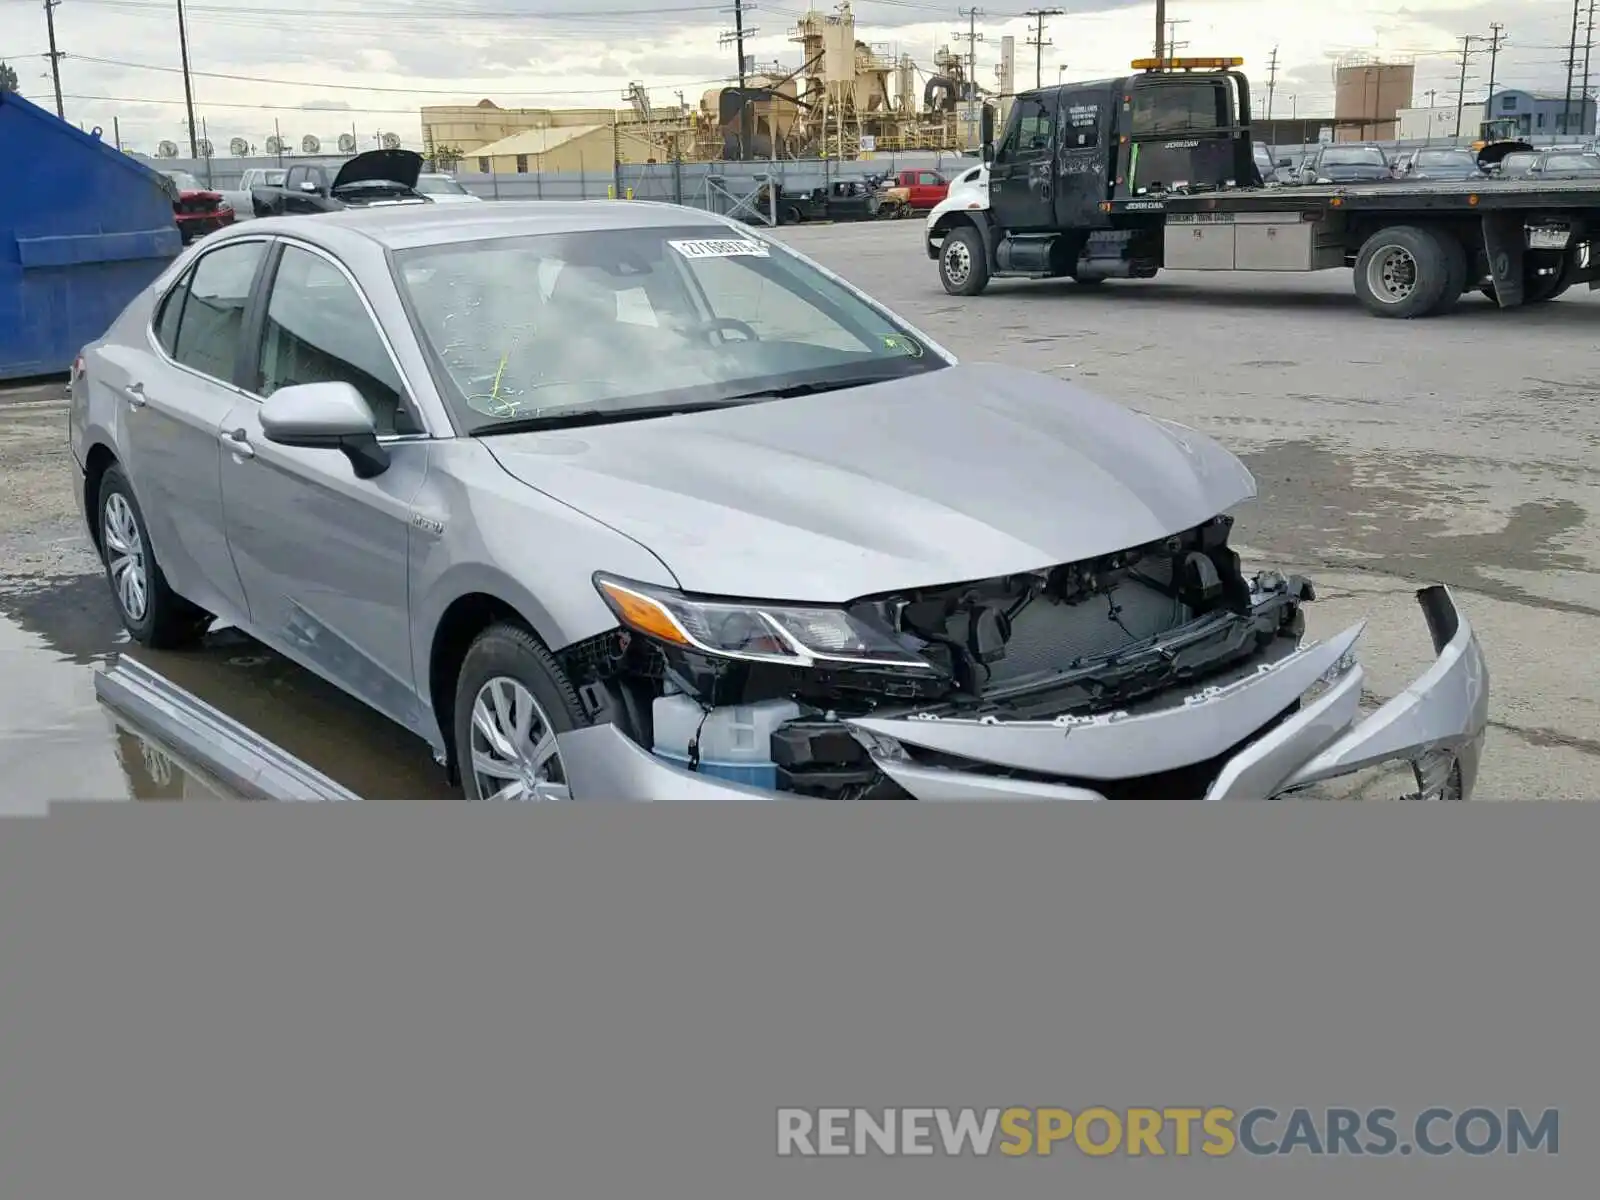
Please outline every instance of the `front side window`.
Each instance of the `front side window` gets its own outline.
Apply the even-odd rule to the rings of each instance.
[[[317,382],[346,382],[357,388],[372,409],[378,434],[402,434],[422,432],[405,403],[402,383],[371,316],[348,278],[326,258],[297,246],[286,246],[272,284],[264,326],[256,391],[265,398],[281,387]]]
[[[924,171],[919,173],[917,181],[919,185],[926,186],[936,186],[943,182],[941,178],[935,173],[930,171]]]
[[[1049,108],[1037,97],[1022,97],[1016,103],[1017,119],[1007,133],[1000,156],[1009,159],[1029,159],[1048,155],[1051,143],[1052,121]]]
[[[222,246],[203,255],[188,276],[187,292],[170,352],[175,361],[215,379],[232,383],[239,355],[245,308],[259,267],[266,252],[266,242],[252,241]]]
[[[773,389],[844,386],[912,375],[945,365],[913,335],[853,292],[781,248],[720,226],[693,225],[544,235],[414,248],[396,254],[396,270],[418,336],[435,360],[445,394],[469,431],[552,413],[602,414],[619,409],[641,411],[697,402],[731,401]]]

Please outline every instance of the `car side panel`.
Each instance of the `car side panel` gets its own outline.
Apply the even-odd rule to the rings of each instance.
[[[641,581],[671,587],[678,583],[657,556],[624,535],[570,507],[527,486],[506,473],[480,439],[436,440],[429,474],[414,501],[409,550],[413,651],[420,702],[431,711],[430,662],[435,635],[448,608],[464,595],[483,594],[501,601],[517,612],[553,651],[615,628],[617,621],[593,585],[592,574],[598,569]],[[550,452],[560,454],[563,437],[551,436]],[[431,736],[436,750],[442,747],[436,727]]]

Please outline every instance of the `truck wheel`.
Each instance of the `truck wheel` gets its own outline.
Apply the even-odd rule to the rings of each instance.
[[[1544,275],[1530,273],[1525,276],[1523,306],[1553,301],[1570,288],[1573,271],[1571,256],[1564,259],[1559,270],[1552,274]],[[1497,289],[1491,281],[1480,289],[1483,295],[1498,304]]]
[[[1368,238],[1358,254],[1354,271],[1355,292],[1362,303],[1374,316],[1408,319],[1427,315],[1435,311],[1452,279],[1464,279],[1464,267],[1459,275],[1453,274],[1452,257],[1443,237],[1423,227],[1397,226],[1378,231]],[[1459,299],[1459,284],[1454,298]]]
[[[1436,235],[1445,255],[1448,274],[1443,293],[1429,315],[1443,315],[1455,309],[1469,289],[1471,266],[1466,248],[1458,237],[1448,231],[1440,231]]]
[[[976,296],[986,288],[990,277],[983,237],[978,229],[972,225],[964,224],[951,230],[946,236],[939,258],[939,271],[941,282],[946,292],[953,295]]]

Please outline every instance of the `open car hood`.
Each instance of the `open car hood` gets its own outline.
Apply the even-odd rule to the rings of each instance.
[[[992,577],[1105,555],[1187,530],[1254,495],[1255,483],[1238,459],[1196,431],[1153,420],[1048,376],[996,365],[969,365],[833,392],[721,410],[558,432],[492,435],[481,442],[512,476],[610,526],[653,551],[688,591],[836,603],[902,588]]]
[[[346,186],[360,183],[389,182],[412,189],[417,185],[424,163],[422,155],[416,151],[381,149],[360,153],[342,166],[330,185],[334,192]]]

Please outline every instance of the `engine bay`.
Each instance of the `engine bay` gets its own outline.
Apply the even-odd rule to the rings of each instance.
[[[641,745],[701,770],[700,743],[731,744],[717,729],[730,721],[740,730],[742,759],[760,767],[780,792],[846,798],[896,794],[845,721],[864,716],[954,717],[999,722],[1089,717],[1215,678],[1269,652],[1297,646],[1305,629],[1300,604],[1315,597],[1308,581],[1269,572],[1247,578],[1228,542],[1234,518],[1222,514],[1175,536],[1101,557],[997,578],[951,583],[862,598],[843,606],[854,620],[892,638],[933,670],[835,663],[796,666],[703,654],[619,629],[568,648],[562,661],[594,719],[615,721]]]

